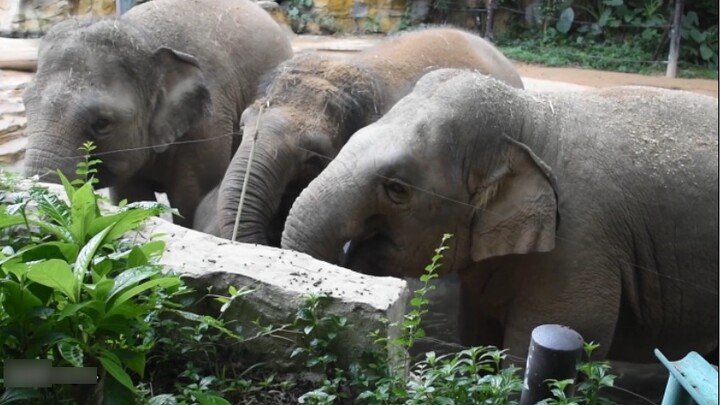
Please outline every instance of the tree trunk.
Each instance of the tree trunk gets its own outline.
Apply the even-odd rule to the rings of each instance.
[[[486,8],[487,9],[486,20],[484,38],[490,42],[494,42],[495,38],[494,33],[494,18],[495,16],[494,12],[497,4],[497,0],[485,0]]]
[[[673,21],[671,34],[670,47],[666,76],[672,78],[676,76],[680,45],[683,18],[684,0],[675,0],[675,6],[673,16]]]

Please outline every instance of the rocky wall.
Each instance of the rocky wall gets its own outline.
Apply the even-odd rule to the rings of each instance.
[[[23,38],[40,37],[54,24],[72,15],[112,15],[116,13],[116,0],[0,0],[0,37]]]

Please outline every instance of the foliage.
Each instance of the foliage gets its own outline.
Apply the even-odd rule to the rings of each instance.
[[[434,352],[425,353],[424,358],[413,363],[407,352],[425,334],[420,325],[428,304],[426,294],[434,288],[429,282],[437,276],[447,241],[452,235],[445,234],[422,278],[423,285],[414,294],[410,302],[411,310],[404,316],[398,337],[392,338],[381,336],[378,330],[373,334],[378,344],[377,350],[367,353],[363,362],[354,364],[346,371],[335,367],[317,387],[300,397],[299,403],[318,404],[350,403],[378,405],[401,404],[516,404],[523,382],[518,374],[519,369],[513,366],[501,367],[506,357],[505,351],[490,347],[475,347],[438,357]],[[609,367],[606,362],[587,362],[579,364],[579,369],[585,380],[577,386],[578,395],[570,397],[565,396],[565,390],[573,381],[550,381],[555,398],[547,400],[547,404],[608,404],[607,400],[599,396],[601,388],[612,386],[613,376],[607,373]],[[320,342],[331,342],[345,326],[345,322],[335,317],[319,316],[319,298],[311,296],[297,317],[304,321],[298,325],[316,332],[311,339]],[[305,353],[310,353],[308,365],[326,364],[325,359],[334,357],[322,352],[331,348],[330,344],[322,343],[314,346],[314,350],[301,350]],[[588,358],[597,345],[586,344],[585,348]],[[392,358],[391,353],[399,354],[399,358]],[[325,367],[326,374],[331,368]]]
[[[608,405],[614,403],[606,398],[600,397],[600,390],[604,388],[613,386],[615,376],[607,373],[610,368],[608,361],[598,362],[591,361],[592,352],[599,346],[592,342],[584,342],[583,347],[588,360],[579,364],[578,367],[581,382],[577,386],[577,390],[576,395],[568,395],[569,387],[576,382],[572,379],[558,380],[553,379],[548,381],[553,397],[545,400],[540,403],[543,405]]]
[[[102,213],[93,186],[96,161],[89,158],[93,145],[87,144],[82,147],[87,157],[78,167],[79,180],[72,183],[59,172],[70,205],[42,186],[32,185],[26,196],[16,193],[11,204],[0,204],[0,227],[4,244],[0,258],[0,303],[4,311],[0,312],[0,329],[4,331],[0,348],[0,358],[51,359],[55,366],[98,366],[103,393],[130,399],[136,391],[129,372],[143,377],[146,361],[145,356],[154,343],[143,338],[148,325],[144,318],[155,311],[160,299],[158,292],[173,294],[182,284],[179,277],[162,274],[156,262],[165,247],[159,239],[135,245],[121,236],[138,227],[148,217],[171,211],[168,207],[155,203],[129,204],[113,213]],[[67,387],[54,386],[53,393],[46,390],[37,394],[42,396],[62,394]]]
[[[242,358],[239,346],[259,337],[272,335],[283,328],[264,327],[254,336],[245,336],[241,327],[221,319],[233,301],[249,296],[254,290],[229,286],[227,296],[207,293],[203,298],[212,298],[222,304],[218,317],[200,316],[187,311],[171,312],[170,316],[158,317],[152,321],[155,326],[156,345],[148,355],[148,368],[152,370],[139,386],[143,400],[151,404],[189,404],[270,403],[270,398],[283,403],[291,403],[295,399],[291,390],[295,386],[291,380],[276,380],[274,373],[260,368],[261,364],[249,364]],[[190,299],[177,304],[185,306],[196,303]]]
[[[177,336],[177,330],[162,330],[174,319],[183,319],[189,326],[178,327],[179,331],[212,329],[216,336],[228,336],[237,340],[243,338],[226,328],[223,322],[210,316],[201,316],[185,310],[190,292],[179,276],[163,273],[157,262],[164,251],[164,242],[154,237],[143,243],[127,238],[127,232],[137,229],[148,217],[174,211],[161,204],[148,202],[123,204],[121,208],[108,212],[99,205],[100,197],[93,188],[98,160],[90,158],[95,146],[89,143],[82,146],[86,158],[77,167],[78,180],[71,182],[59,172],[68,203],[42,186],[33,184],[27,192],[16,192],[21,182],[17,177],[3,173],[0,212],[0,307],[0,358],[51,359],[53,366],[97,367],[99,371],[98,386],[55,386],[45,389],[8,388],[0,399],[2,404],[21,399],[45,403],[73,398],[77,402],[104,400],[135,404],[145,394],[136,381],[157,370],[157,361],[151,357],[170,340],[167,336]],[[222,403],[222,397],[208,390],[208,379],[178,389],[180,396],[202,403]],[[232,300],[249,292],[230,287],[229,296],[212,296],[222,302],[221,315]],[[189,352],[192,347],[185,341],[184,351]],[[155,397],[150,403],[161,403]]]
[[[576,38],[573,42],[569,39],[559,40],[548,35],[548,38],[525,38],[510,40],[506,37],[502,38],[498,44],[498,48],[509,58],[522,62],[543,64],[549,66],[569,66],[632,73],[652,74],[665,72],[665,65],[659,62],[647,62],[652,58],[652,54],[641,47],[637,42],[629,41],[619,43],[606,41],[602,42]],[[681,62],[678,71],[679,77],[718,79],[718,70]]]
[[[688,12],[683,21],[681,52],[681,57],[685,60],[695,61],[717,69],[718,65],[718,25],[717,23],[706,30],[702,30],[699,25],[699,16],[693,11]]]
[[[286,0],[280,3],[281,7],[285,10],[290,20],[291,26],[295,33],[301,33],[305,31],[307,23],[314,20],[311,12],[314,5],[314,0]]]
[[[665,0],[597,0],[587,1],[561,0],[542,1],[542,28],[539,33],[522,28],[517,32],[507,34],[504,45],[524,43],[527,52],[533,52],[537,55],[535,59],[543,59],[541,50],[530,48],[539,38],[551,53],[565,52],[566,48],[581,54],[591,55],[585,64],[593,65],[596,58],[605,59],[605,67],[587,66],[615,70],[645,72],[665,69],[660,65],[667,60],[671,22],[671,9]],[[717,3],[699,4],[688,3],[683,21],[680,61],[681,65],[702,67],[716,71],[718,66],[718,46]],[[630,48],[637,50],[637,54],[628,53],[628,57],[618,58],[611,54]],[[704,13],[716,18],[700,18]],[[562,48],[556,52],[555,47]]]

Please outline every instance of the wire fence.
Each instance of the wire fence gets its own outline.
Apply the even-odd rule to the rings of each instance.
[[[700,292],[708,293],[714,296],[719,296],[718,289],[706,285],[685,280],[665,274],[659,272],[655,269],[617,258],[618,263],[640,271],[646,272],[671,281],[691,287]],[[242,137],[242,133],[230,133],[201,140],[175,141],[177,142],[138,147],[92,153],[94,157],[100,157],[142,150],[149,150],[159,147],[194,145],[214,141],[219,139],[238,136]],[[482,211],[484,215],[502,215],[483,208],[479,208],[468,202],[456,200],[452,197],[440,194],[433,190],[426,189],[418,185],[402,182],[408,187],[414,190],[462,207]],[[323,155],[296,145],[291,146],[300,151],[311,153],[329,162],[333,161],[332,157]],[[611,181],[612,173],[596,173],[595,182]],[[557,235],[557,240],[582,248],[585,244]],[[663,207],[664,201],[650,201],[636,199],[627,194],[623,194],[623,198],[634,199],[647,205],[653,203]],[[59,160],[68,160],[77,161],[85,157],[79,154],[74,156],[59,157]],[[379,173],[373,173],[375,177],[384,180],[394,180]],[[351,176],[353,171],[342,162],[338,161]],[[54,173],[49,171],[38,177],[41,179],[46,176],[50,176]],[[628,152],[627,158],[635,157],[633,152]]]

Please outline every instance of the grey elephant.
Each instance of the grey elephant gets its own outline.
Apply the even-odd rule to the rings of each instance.
[[[206,193],[219,183],[240,141],[238,133],[241,112],[255,99],[261,75],[293,55],[289,38],[277,23],[255,3],[247,0],[155,0],[135,7],[119,18],[73,18],[54,25],[40,44],[37,74],[24,92],[29,140],[26,155],[26,175],[41,175],[46,181],[59,181],[53,173],[57,168],[71,178],[82,153],[77,148],[90,139],[97,145],[96,155],[103,160],[98,175],[101,187],[110,186],[113,201],[155,200],[155,192],[167,192],[169,201],[183,217],[175,220],[181,225],[191,226],[196,205]]]
[[[418,79],[429,71],[443,67],[474,69],[493,76],[517,88],[523,88],[522,80],[509,60],[484,39],[461,30],[446,28],[433,28],[408,33],[387,39],[372,48],[342,60],[313,53],[298,55],[279,66],[269,78],[262,96],[243,113],[244,139],[221,183],[218,200],[218,219],[221,236],[230,239],[233,234],[241,191],[244,184],[248,159],[254,146],[254,157],[246,187],[246,196],[237,232],[237,241],[278,246],[287,212],[300,191],[315,177],[340,150],[353,132],[379,118],[399,99],[410,91]]]
[[[194,221],[192,228],[195,230],[215,236],[220,236],[220,231],[217,216],[217,200],[219,192],[219,184],[205,196],[200,202],[195,212]]]
[[[439,271],[458,274],[461,280],[460,335],[462,343],[510,348],[510,353],[525,357],[533,327],[555,322],[574,328],[588,341],[600,343],[596,356],[635,362],[655,361],[652,348],[659,348],[669,357],[683,357],[690,349],[705,354],[718,346],[718,106],[716,98],[683,92],[641,87],[613,88],[572,93],[541,93],[517,90],[482,74],[445,69],[429,73],[380,120],[356,133],[324,171],[298,197],[289,213],[281,247],[306,253],[325,261],[336,262],[345,245],[344,266],[374,275],[419,276],[445,232],[454,234]]]

